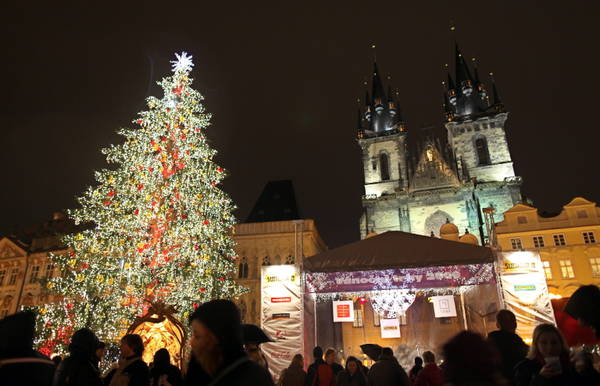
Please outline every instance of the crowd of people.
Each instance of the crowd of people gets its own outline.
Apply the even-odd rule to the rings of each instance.
[[[370,369],[354,356],[346,358],[344,367],[338,363],[335,350],[315,347],[313,351],[314,360],[305,371],[304,359],[301,354],[295,355],[289,366],[274,380],[268,369],[268,364],[256,342],[250,343],[244,341],[240,312],[233,302],[226,300],[213,300],[199,306],[190,316],[191,338],[191,355],[184,374],[172,363],[167,349],[158,349],[149,365],[143,361],[144,343],[138,334],[126,334],[120,340],[120,360],[106,372],[101,374],[99,363],[106,354],[106,345],[89,329],[83,328],[72,334],[66,358],[55,357],[51,360],[34,349],[35,315],[30,312],[20,312],[0,320],[0,384],[7,386],[170,386],[189,385],[274,386],[275,382],[280,386],[462,386],[505,385],[527,386],[582,385],[600,385],[600,374],[594,367],[591,355],[583,351],[571,352],[560,331],[552,324],[540,324],[535,328],[531,348],[516,334],[517,323],[515,315],[506,309],[497,313],[498,330],[489,334],[487,338],[470,331],[461,331],[442,346],[440,366],[433,351],[426,351],[415,360],[408,374],[395,357],[392,348],[382,347]],[[600,288],[589,286],[575,293],[566,309],[570,314],[600,331]]]

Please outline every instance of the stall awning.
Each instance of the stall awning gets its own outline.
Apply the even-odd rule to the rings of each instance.
[[[326,272],[355,271],[434,266],[442,266],[487,263],[494,261],[493,253],[490,248],[398,231],[390,231],[385,233],[329,250],[305,259],[304,264],[304,269],[313,272]]]

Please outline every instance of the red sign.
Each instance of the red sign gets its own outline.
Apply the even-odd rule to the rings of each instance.
[[[340,318],[346,318],[350,317],[350,306],[347,304],[338,304],[337,307],[337,317]]]
[[[287,303],[291,302],[291,297],[272,297],[271,299],[271,303]]]

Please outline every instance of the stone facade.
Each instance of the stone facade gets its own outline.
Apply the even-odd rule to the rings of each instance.
[[[549,290],[554,297],[569,297],[579,286],[591,284],[600,285],[600,209],[596,204],[578,196],[567,204],[559,214],[552,216],[540,216],[536,208],[522,204],[515,205],[504,213],[504,220],[496,224],[495,229],[498,247],[503,250],[534,250],[538,252],[543,263]]]
[[[303,258],[314,255],[325,250],[326,246],[319,234],[314,220],[301,220],[277,221],[268,222],[244,223],[236,225],[234,238],[237,244],[236,249],[239,259],[238,282],[248,288],[250,292],[242,296],[237,302],[245,322],[260,326],[261,290],[261,270],[263,265],[290,264],[301,264]]]

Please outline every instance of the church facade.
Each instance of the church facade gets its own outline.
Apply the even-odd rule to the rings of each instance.
[[[361,239],[369,234],[396,230],[426,235],[438,235],[441,225],[447,221],[454,223],[463,231],[471,232],[483,243],[487,242],[484,208],[493,208],[493,222],[502,221],[502,213],[521,201],[521,178],[515,175],[506,135],[506,123],[508,116],[492,78],[491,93],[479,77],[477,69],[468,64],[457,45],[455,49],[455,75],[448,74],[444,95],[444,123],[440,127],[408,128],[403,120],[397,99],[389,85],[386,93],[376,62],[373,71],[371,92],[366,93],[365,104],[358,114],[358,142],[362,151],[365,194],[362,199],[363,211],[360,221]]]

